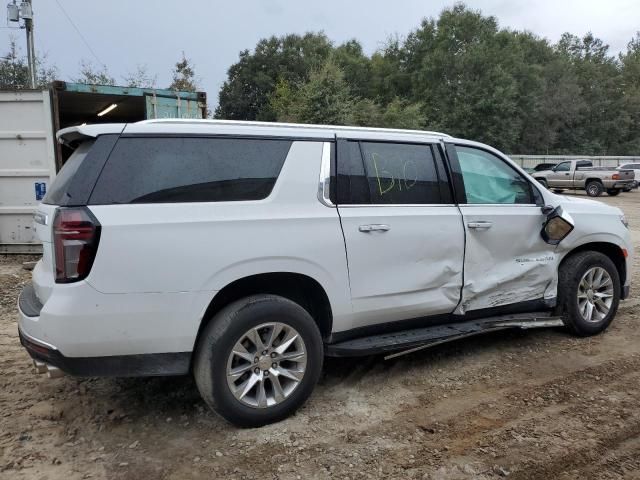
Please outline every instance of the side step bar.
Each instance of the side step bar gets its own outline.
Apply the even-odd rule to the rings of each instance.
[[[561,317],[552,317],[549,312],[537,312],[533,313],[494,316],[470,321],[418,328],[390,333],[369,336],[327,345],[325,349],[326,355],[335,357],[362,356],[391,353],[384,358],[388,359],[452,341],[481,334],[513,328],[525,329],[559,327],[564,326]]]

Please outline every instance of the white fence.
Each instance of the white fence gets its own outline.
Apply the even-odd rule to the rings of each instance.
[[[640,156],[603,156],[557,155],[509,155],[510,158],[524,168],[532,168],[541,163],[549,163],[556,164],[563,161],[580,159],[581,160],[590,160],[594,166],[609,167],[616,167],[628,163],[640,163]]]

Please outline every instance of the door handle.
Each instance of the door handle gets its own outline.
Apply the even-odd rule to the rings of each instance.
[[[565,176],[569,176],[571,174],[569,173],[565,173]]]
[[[359,226],[359,231],[362,232],[366,233],[374,231],[380,231],[385,232],[389,230],[390,230],[390,226],[385,224],[370,224],[368,225],[363,225]]]
[[[467,224],[469,228],[474,229],[488,229],[492,227],[492,222],[484,221],[479,221],[477,222],[470,222]]]

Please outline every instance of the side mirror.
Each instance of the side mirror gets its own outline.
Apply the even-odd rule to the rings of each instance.
[[[547,214],[547,218],[541,231],[541,236],[545,242],[551,245],[557,245],[575,228],[567,219],[563,218],[563,212],[561,206],[554,208],[550,206],[542,206],[542,212]]]
[[[554,211],[554,207],[550,205],[545,205],[540,207],[543,214],[547,216]]]
[[[555,172],[557,168],[557,166],[553,166],[551,169],[551,171]]]

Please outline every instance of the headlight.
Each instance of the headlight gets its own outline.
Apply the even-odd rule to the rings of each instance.
[[[629,224],[627,220],[625,215],[623,213],[619,218],[623,225],[627,228],[629,228]]]

